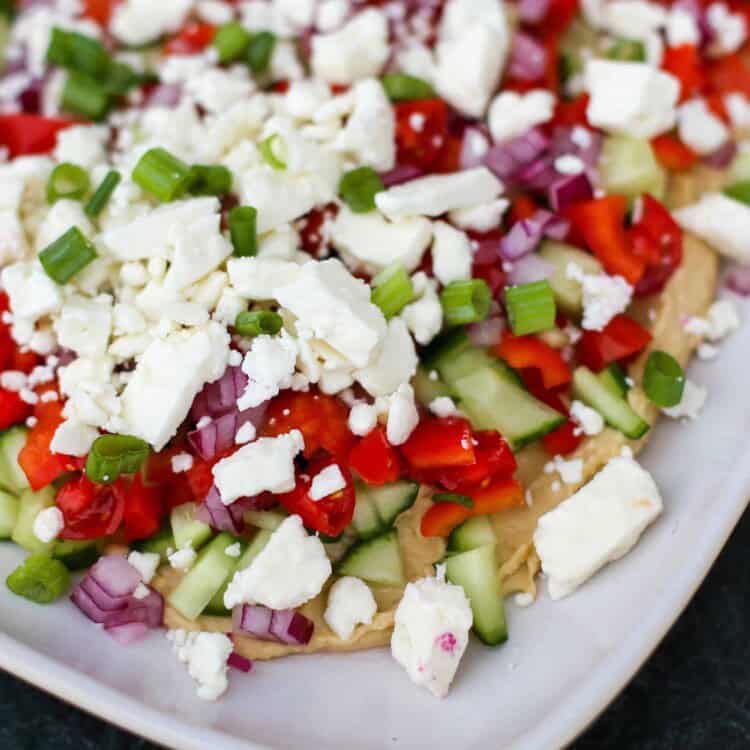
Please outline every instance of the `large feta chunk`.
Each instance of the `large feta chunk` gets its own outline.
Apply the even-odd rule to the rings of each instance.
[[[687,102],[680,106],[678,113],[678,131],[680,139],[698,154],[708,155],[719,149],[730,137],[730,131],[723,121],[711,112],[705,100],[699,98]]]
[[[377,611],[377,605],[371,590],[364,581],[354,577],[346,576],[336,581],[329,590],[327,605],[324,615],[324,619],[333,632],[342,640],[349,640],[357,624],[371,624]]]
[[[378,209],[389,218],[393,220],[406,217],[419,215],[435,217],[456,209],[464,208],[496,199],[503,191],[503,184],[484,166],[455,173],[423,177],[378,193],[375,198]]]
[[[82,457],[88,454],[94,441],[99,437],[99,430],[74,420],[65,420],[58,427],[50,444],[50,450],[54,453],[72,456]]]
[[[534,536],[534,544],[542,564],[542,569],[548,579],[549,593],[554,600],[570,594],[607,563],[623,556],[635,545],[645,528],[656,519],[662,510],[662,500],[658,489],[650,474],[631,458],[617,457],[611,460],[590,482],[553,510],[540,517]]]
[[[176,32],[183,26],[196,0],[173,0],[154,4],[153,0],[127,0],[116,6],[110,24],[110,31],[120,41],[131,46],[140,46],[157,39],[163,35]]]
[[[365,213],[356,213],[343,205],[336,218],[330,225],[330,237],[335,248],[339,251],[345,253],[348,260],[364,264],[366,268],[377,271],[382,270],[397,262],[403,265],[409,272],[417,268],[432,239],[432,228],[429,220],[422,217],[416,217],[390,222],[376,211]]]
[[[290,491],[295,487],[295,471],[294,458],[304,447],[303,435],[297,430],[275,437],[261,438],[244,446],[228,457],[218,462],[212,469],[215,484],[225,505],[229,505],[240,497],[254,496],[263,492],[282,493]]]
[[[54,323],[54,329],[60,345],[73,351],[80,356],[93,357],[105,354],[112,328],[112,298],[108,295],[101,295],[94,299],[75,295],[68,299],[63,306],[59,316]]]
[[[270,257],[247,257],[243,258],[233,258],[227,262],[227,270],[230,282],[235,291],[242,296],[251,300],[269,300],[273,298],[273,289],[293,283],[299,275],[300,266],[295,263]]]
[[[673,212],[675,217],[682,228],[697,235],[710,244],[714,250],[740,263],[750,263],[750,207],[721,193],[704,193],[697,202]]]
[[[296,342],[283,330],[280,336],[261,335],[254,338],[250,349],[245,356],[241,370],[248,375],[248,382],[244,392],[237,401],[237,406],[241,411],[258,406],[276,396],[280,390],[291,386],[298,351]]]
[[[469,634],[473,621],[471,606],[462,588],[436,577],[422,579],[408,584],[395,614],[395,625],[391,641],[392,656],[407,672],[409,676],[416,684],[424,687],[437,697],[446,697],[468,642]]]
[[[321,340],[357,367],[366,367],[386,333],[386,321],[381,312],[370,300],[370,289],[367,284],[351,275],[339,260],[328,260],[321,262],[311,262],[303,266],[298,277],[294,282],[273,290],[274,296],[282,306],[294,314],[302,326],[311,331],[314,337]]]
[[[416,372],[418,360],[414,344],[405,322],[399,318],[394,318],[389,322],[388,331],[379,354],[369,366],[355,373],[356,380],[373,396],[384,396],[395,392],[402,383],[408,383]]]
[[[680,90],[679,82],[672,76],[644,63],[592,60],[587,63],[585,73],[586,86],[591,96],[587,111],[588,118],[592,125],[616,134],[629,135],[639,138],[651,138],[670,130],[676,122],[676,107]]]
[[[260,604],[273,609],[287,609],[299,607],[319,594],[333,569],[321,541],[317,536],[308,535],[299,516],[293,515],[287,518],[272,535],[267,544],[247,569],[237,572],[227,588],[224,599],[225,606],[230,609],[239,604]]]
[[[229,335],[223,327],[216,323],[210,323],[205,326],[188,331],[171,334],[165,338],[153,341],[144,352],[122,395],[123,417],[133,434],[145,440],[159,450],[168,442],[188,413],[194,399],[205,383],[217,380],[225,370],[229,354]]]
[[[414,389],[409,383],[402,383],[390,398],[386,430],[386,436],[389,443],[395,446],[401,445],[407,441],[419,422],[419,413],[416,407]]]
[[[225,693],[228,687],[228,660],[234,648],[231,638],[222,633],[200,632],[190,632],[183,630],[169,630],[167,635],[179,660],[187,665],[189,674],[197,684],[197,696],[203,700],[215,701]]]
[[[387,19],[381,9],[369,8],[359,13],[337,30],[327,34],[317,34],[312,37],[312,47],[311,64],[314,75],[330,83],[351,84],[360,79],[378,75],[387,60],[390,53]]]
[[[456,226],[465,230],[471,230],[481,233],[486,233],[499,227],[503,216],[511,204],[508,199],[501,198],[496,200],[461,209],[450,211],[450,220]]]
[[[433,227],[434,233],[434,240],[432,248],[433,269],[435,277],[445,286],[454,281],[470,279],[473,257],[469,237],[463,232],[444,222],[436,222]]]
[[[506,91],[499,94],[493,100],[489,110],[489,126],[494,140],[499,143],[521,136],[533,127],[547,122],[552,118],[556,101],[555,95],[546,90],[536,89],[523,94],[511,91]]]

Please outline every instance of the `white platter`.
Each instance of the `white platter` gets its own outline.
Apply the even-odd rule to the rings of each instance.
[[[83,709],[162,744],[182,750],[258,748],[364,750],[386,748],[512,748],[522,750],[548,750],[562,746],[582,731],[623,687],[666,633],[710,568],[750,498],[750,391],[747,372],[750,347],[750,325],[746,325],[723,346],[719,360],[694,365],[691,378],[709,387],[709,401],[701,419],[690,425],[662,422],[643,458],[662,488],[667,511],[630,555],[614,564],[569,599],[553,604],[545,595],[530,609],[510,608],[511,642],[495,652],[473,643],[449,698],[440,702],[414,687],[387,653],[381,650],[348,656],[295,657],[282,662],[259,664],[250,676],[232,672],[230,693],[218,705],[199,702],[185,668],[178,663],[162,633],[130,649],[119,647],[66,602],[45,609],[0,592],[0,667]],[[11,545],[0,545],[0,579],[4,579],[22,557]],[[743,317],[750,320],[750,305],[745,304]]]

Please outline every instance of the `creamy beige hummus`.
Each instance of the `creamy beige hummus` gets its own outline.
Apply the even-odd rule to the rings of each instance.
[[[560,483],[557,474],[545,474],[542,467],[550,458],[540,446],[531,446],[520,452],[518,477],[529,490],[530,504],[493,516],[493,523],[498,539],[500,569],[498,575],[506,595],[520,591],[536,594],[535,579],[540,564],[533,548],[532,538],[538,518],[571,495],[626,445],[638,452],[648,437],[633,442],[616,430],[607,429],[601,434],[586,440],[570,458],[582,458],[584,465],[582,481],[576,485]],[[714,298],[718,267],[717,256],[705,244],[691,236],[685,236],[684,261],[661,296],[641,301],[635,305],[632,314],[653,333],[651,349],[668,350],[684,365],[700,340],[686,334],[681,322],[684,315],[703,315]],[[301,612],[314,621],[315,629],[311,642],[305,647],[287,646],[246,637],[235,637],[238,652],[252,659],[270,659],[291,654],[324,651],[351,651],[385,645],[389,642],[395,609],[402,593],[401,589],[373,588],[380,610],[371,626],[358,626],[350,640],[342,641],[328,627],[323,619],[327,590],[301,608]],[[423,488],[414,507],[400,517],[397,522],[406,575],[411,580],[430,574],[434,563],[442,558],[446,547],[442,539],[424,539],[419,532],[420,518],[430,504],[430,493]],[[713,189],[721,182],[721,172],[702,170],[693,175],[673,177],[668,201],[674,209],[695,200],[700,193]],[[231,622],[228,618],[202,617],[194,622],[187,620],[168,606],[164,619],[166,627],[230,632]],[[629,374],[637,384],[630,392],[630,404],[653,426],[659,411],[649,403],[639,386],[646,357],[646,351],[630,368]],[[153,585],[165,595],[176,585],[180,574],[163,570]]]

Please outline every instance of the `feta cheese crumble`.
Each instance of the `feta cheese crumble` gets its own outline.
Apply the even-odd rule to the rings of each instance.
[[[56,507],[49,507],[40,511],[35,518],[33,524],[33,532],[35,537],[40,541],[46,544],[52,542],[59,534],[65,526],[65,522],[61,510]]]
[[[687,379],[684,388],[682,398],[679,404],[673,407],[663,408],[662,412],[671,418],[678,419],[694,420],[700,415],[707,398],[707,389]]]
[[[574,400],[570,407],[570,414],[572,419],[578,424],[585,435],[590,436],[596,435],[600,433],[604,430],[605,424],[603,417],[595,410],[578,400]]]
[[[569,263],[566,272],[567,278],[580,282],[583,295],[583,305],[584,311],[582,323],[582,329],[600,331],[604,329],[615,316],[625,311],[630,304],[633,293],[633,289],[622,276],[610,276],[605,273],[595,274],[586,274],[576,263]]]
[[[334,464],[324,469],[313,478],[309,494],[310,498],[314,501],[321,500],[342,490],[346,487],[347,483],[338,465]]]
[[[371,590],[365,582],[355,577],[347,576],[337,580],[331,587],[328,593],[327,605],[324,614],[324,619],[333,632],[342,640],[348,640],[352,635],[356,626],[360,624],[371,624],[377,611],[377,605]]]
[[[160,555],[155,553],[142,553],[133,549],[128,556],[128,561],[140,574],[143,582],[147,584],[151,582],[155,575],[161,560]]]
[[[192,632],[180,629],[167,631],[167,638],[172,644],[173,649],[179,660],[187,665],[189,674],[197,684],[197,694],[199,698],[209,701],[216,701],[228,690],[228,667],[227,662],[234,648],[232,642],[228,636],[221,633]]]

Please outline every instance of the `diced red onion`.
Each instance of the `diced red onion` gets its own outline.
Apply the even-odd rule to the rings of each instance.
[[[102,624],[106,622],[111,613],[105,611],[100,608],[89,594],[79,584],[72,592],[70,597],[72,602],[91,620],[96,623]]]
[[[238,367],[228,367],[220,378],[212,383],[206,384],[196,397],[191,408],[191,418],[197,422],[203,417],[208,416],[214,418],[236,409],[237,399],[244,393],[248,380],[247,375]]]
[[[105,632],[117,641],[121,645],[126,646],[143,639],[148,634],[149,629],[146,625],[137,622],[123,625],[111,626],[105,626]]]
[[[271,632],[280,642],[291,645],[306,645],[310,640],[314,631],[314,624],[310,619],[299,613],[294,610],[273,610],[270,629]]]
[[[513,178],[514,182],[523,187],[531,191],[544,192],[560,177],[554,166],[554,160],[549,157],[542,157],[523,167]]]
[[[240,428],[249,422],[253,424],[256,428],[260,426],[267,408],[267,402],[256,407],[240,412],[236,410],[215,418],[208,424],[188,434],[188,441],[197,454],[203,459],[208,460],[230,448],[235,444],[235,438]]]
[[[227,665],[244,673],[249,673],[252,669],[253,665],[252,661],[235,652],[232,652],[227,661]]]
[[[729,269],[726,278],[726,284],[728,288],[734,292],[743,296],[750,296],[750,266],[741,266],[737,265]]]
[[[553,161],[562,156],[571,155],[578,157],[587,168],[593,169],[597,167],[604,138],[599,133],[580,126],[557,126],[553,131],[549,146],[549,156]],[[576,137],[575,133],[583,129],[587,136],[586,144],[582,145],[581,139]]]
[[[141,581],[141,573],[127,561],[125,557],[118,555],[108,555],[100,558],[89,571],[89,575],[110,598],[126,597],[131,596]]]
[[[538,42],[535,38],[523,32],[516,32],[513,39],[510,55],[509,72],[512,77],[527,81],[534,81],[540,79],[545,73],[547,61],[547,53],[543,45]]]
[[[264,640],[276,640],[271,631],[272,610],[261,605],[250,605],[246,604],[235,608],[233,612],[233,627],[234,631],[249,635]]]
[[[423,176],[424,172],[419,168],[412,165],[405,164],[403,165],[398,165],[393,169],[380,175],[382,182],[386,188],[393,187]]]
[[[500,241],[498,250],[501,259],[505,260],[514,261],[532,252],[539,244],[545,236],[558,240],[563,239],[567,234],[570,225],[566,220],[548,211],[540,209],[531,216],[515,223],[508,234]]]
[[[590,199],[594,197],[593,187],[589,178],[585,172],[565,177],[559,179],[550,186],[548,193],[549,202],[551,207],[554,211],[559,212],[576,202]]]
[[[550,143],[548,136],[539,128],[532,128],[527,133],[512,140],[492,147],[484,159],[484,164],[499,177],[506,180],[510,179],[522,167],[535,160],[546,151]]]
[[[160,84],[154,87],[150,92],[145,102],[146,107],[162,107],[171,108],[176,107],[179,103],[182,96],[182,86],[177,83],[171,83],[169,84]]]
[[[140,599],[133,597],[129,601],[127,607],[121,611],[112,613],[106,620],[105,625],[110,626],[124,625],[137,622],[155,629],[161,625],[163,618],[164,600],[160,593],[151,589],[147,597]]]
[[[464,129],[459,162],[461,169],[469,169],[482,165],[490,147],[490,138],[485,129],[477,126],[469,126]]]
[[[32,80],[28,87],[22,92],[18,98],[19,104],[24,113],[38,114],[41,110],[42,99],[45,82],[44,78],[37,78]]]
[[[511,285],[519,285],[538,281],[549,278],[553,270],[552,265],[545,261],[535,254],[530,254],[513,263],[513,267],[508,276],[508,283]]]
[[[549,9],[550,0],[520,0],[518,7],[518,14],[521,21],[525,23],[536,24],[543,20]]]
[[[238,535],[243,530],[244,526],[242,519],[236,519],[227,506],[222,502],[219,491],[213,484],[203,502],[198,505],[195,515],[196,519],[208,524],[213,528],[219,531],[229,531]]]
[[[474,255],[474,263],[478,265],[487,265],[495,263],[498,257],[500,240],[496,239],[486,239],[478,241],[478,245]]]
[[[734,159],[738,149],[736,142],[730,138],[728,141],[715,151],[704,158],[704,162],[711,167],[718,169],[723,169],[728,167]]]
[[[490,317],[483,321],[473,324],[468,327],[468,332],[470,340],[475,346],[484,347],[491,347],[496,345],[501,341],[505,326],[505,321],[500,317]]]
[[[110,612],[123,609],[127,604],[131,595],[116,597],[110,596],[97,582],[91,575],[86,575],[79,585],[96,604],[98,608],[105,612]]]
[[[132,595],[128,596],[116,606],[112,606],[112,598],[91,578],[91,571],[71,593],[71,600],[89,619],[108,628],[114,628],[138,623],[145,627],[156,628],[161,626],[163,620],[164,602],[162,595],[151,588],[147,597],[139,599]]]

